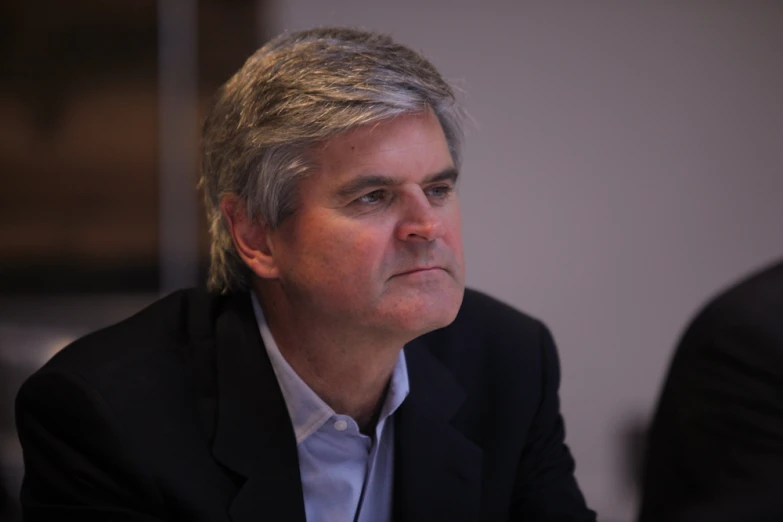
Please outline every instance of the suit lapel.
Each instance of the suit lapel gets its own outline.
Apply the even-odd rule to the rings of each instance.
[[[463,403],[465,396],[463,389],[444,365],[429,352],[423,340],[418,339],[405,347],[410,383],[410,393],[395,415],[395,520],[407,522],[431,522],[444,519],[453,522],[478,522],[481,497],[482,450],[449,423]]]
[[[243,294],[227,299],[216,320],[215,331],[218,395],[216,428],[212,451],[218,461],[236,474],[246,479],[232,502],[229,512],[233,521],[284,520],[292,522],[305,522],[304,503],[294,433],[281,391],[259,334],[249,295]],[[395,520],[407,522],[431,522],[439,520],[454,522],[473,522],[478,521],[481,497],[482,450],[449,423],[464,402],[465,392],[446,367],[430,353],[424,341],[419,339],[405,347],[411,392],[395,415]]]
[[[220,463],[246,479],[233,501],[229,511],[233,521],[283,520],[295,522],[305,522],[305,514],[295,437],[286,406],[272,367],[264,349],[248,293],[227,299],[225,307],[217,318],[215,333],[217,359],[218,409],[213,454]]]

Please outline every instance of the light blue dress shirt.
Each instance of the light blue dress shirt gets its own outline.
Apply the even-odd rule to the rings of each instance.
[[[253,307],[263,341],[277,378],[292,422],[296,439],[307,522],[391,522],[394,467],[394,414],[409,393],[409,383],[404,351],[400,352],[378,420],[373,438],[362,434],[356,422],[349,416],[336,414],[296,373],[282,355],[270,331],[257,298],[252,294]]]

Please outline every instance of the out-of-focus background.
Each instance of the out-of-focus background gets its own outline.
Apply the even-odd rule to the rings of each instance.
[[[288,0],[80,0],[75,2],[5,3],[0,6],[0,434],[0,480],[6,492],[4,520],[17,520],[16,499],[24,470],[13,424],[13,397],[24,378],[73,338],[127,316],[165,292],[202,281],[206,263],[207,240],[197,183],[199,124],[212,92],[266,39],[280,32],[327,24],[357,26],[386,32],[428,56],[459,89],[470,118],[461,189],[469,283],[545,320],[561,348],[562,404],[580,485],[604,522],[630,522],[636,516],[638,456],[672,351],[687,322],[709,297],[733,281],[783,255],[783,4],[775,1],[676,2],[399,0],[395,2]]]

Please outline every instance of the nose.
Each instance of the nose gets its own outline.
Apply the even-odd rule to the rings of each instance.
[[[404,207],[400,221],[397,227],[397,238],[404,241],[433,241],[443,236],[444,228],[441,217],[421,189],[406,194]]]

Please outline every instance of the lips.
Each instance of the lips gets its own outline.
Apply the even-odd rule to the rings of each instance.
[[[413,274],[422,272],[426,272],[440,270],[446,270],[439,266],[426,266],[424,267],[420,267],[407,270],[395,274],[395,276],[399,276]]]

